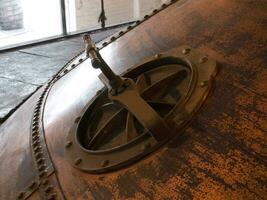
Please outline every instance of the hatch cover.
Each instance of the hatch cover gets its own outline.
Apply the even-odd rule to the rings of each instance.
[[[126,89],[118,87],[115,92],[107,81],[107,77],[102,74],[100,78],[107,86],[100,91],[88,104],[74,123],[66,139],[65,154],[70,163],[77,168],[92,173],[99,173],[117,169],[120,167],[133,163],[151,153],[165,143],[171,138],[179,134],[181,130],[188,122],[204,101],[211,90],[213,85],[213,80],[216,74],[216,62],[209,58],[186,46],[159,54],[132,68],[126,73],[122,75],[123,85]]]

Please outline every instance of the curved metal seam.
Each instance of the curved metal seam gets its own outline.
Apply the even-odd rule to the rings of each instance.
[[[48,94],[54,83],[80,64],[84,61],[84,59],[80,59],[78,64],[73,64],[70,69],[67,69],[72,62],[84,53],[83,50],[72,59],[68,62],[49,80],[40,96],[38,101],[35,107],[32,119],[30,139],[31,150],[33,158],[36,171],[38,175],[38,180],[39,184],[34,191],[39,188],[42,192],[44,194],[43,198],[48,199],[55,199],[57,195],[55,192],[57,187],[53,185],[51,180],[49,180],[49,176],[55,172],[53,164],[49,154],[49,151],[46,145],[45,138],[44,129],[42,121],[44,105]],[[179,0],[172,0],[167,4],[162,4],[161,8],[155,10],[149,15],[145,15],[142,21],[137,20],[135,26],[128,26],[126,31],[121,31],[116,37],[114,36],[111,37],[109,42],[103,42],[102,47],[98,48],[99,50],[121,37],[123,35],[147,20],[154,15],[168,7],[170,5],[178,1]],[[27,199],[33,192],[25,196],[28,186],[25,191],[19,193],[18,199]]]

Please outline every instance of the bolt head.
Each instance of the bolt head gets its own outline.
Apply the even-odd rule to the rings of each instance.
[[[206,57],[206,56],[199,59],[199,63],[204,63],[209,59]]]
[[[185,55],[190,53],[191,49],[190,48],[186,48],[182,50],[182,53]]]

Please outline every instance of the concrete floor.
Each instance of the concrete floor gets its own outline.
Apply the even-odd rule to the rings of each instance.
[[[78,37],[71,38],[36,46],[21,49],[0,54],[0,124],[30,95],[42,85],[60,69],[63,65],[77,54],[84,49],[83,41],[81,36],[76,36]],[[102,31],[91,34],[92,38],[96,43],[111,35],[123,28],[123,26]]]

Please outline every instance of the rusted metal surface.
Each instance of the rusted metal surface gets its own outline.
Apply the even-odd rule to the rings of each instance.
[[[266,84],[267,76],[266,66],[267,4],[265,0],[252,1],[248,0],[220,0],[216,1],[208,0],[184,0],[170,6],[141,24],[125,34],[121,33],[119,38],[110,38],[111,44],[104,43],[101,53],[106,61],[117,73],[121,73],[144,59],[184,44],[189,45],[212,58],[217,60],[220,66],[220,71],[216,80],[216,87],[213,93],[187,128],[178,136],[162,148],[145,159],[129,167],[107,174],[93,175],[82,172],[72,167],[66,160],[64,156],[65,140],[71,126],[79,116],[80,111],[84,108],[86,104],[103,86],[97,79],[97,73],[87,67],[91,63],[87,60],[82,63],[81,56],[69,64],[69,69],[75,68],[70,72],[62,70],[63,77],[55,76],[57,81],[53,86],[46,102],[43,122],[47,146],[56,170],[54,174],[58,185],[54,188],[61,188],[66,199],[247,199],[265,199],[267,195],[266,154],[266,142],[267,88]],[[33,110],[43,89],[32,97],[8,120],[1,126],[0,154],[1,162],[0,169],[2,173],[0,181],[0,199],[15,199],[18,192],[35,180],[38,174],[34,174],[33,161],[30,150],[30,127]],[[73,63],[81,63],[78,67],[74,67]],[[31,197],[36,198],[36,192]]]

